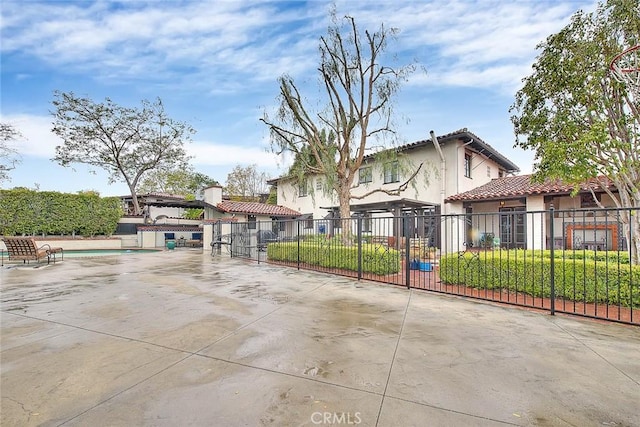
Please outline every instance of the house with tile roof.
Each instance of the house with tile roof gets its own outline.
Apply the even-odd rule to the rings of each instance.
[[[351,205],[352,215],[364,217],[365,231],[390,236],[404,236],[405,231],[396,224],[392,230],[371,230],[371,218],[393,216],[397,218],[407,215],[446,214],[451,205],[445,204],[446,198],[470,190],[495,179],[519,172],[518,166],[468,129],[464,128],[438,137],[431,131],[431,138],[410,143],[397,148],[398,153],[405,158],[410,170],[416,170],[420,167],[421,171],[414,179],[414,185],[410,185],[398,195],[391,195],[381,192],[373,193],[361,199],[353,199]],[[307,182],[300,184],[290,177],[281,177],[268,182],[277,187],[277,199],[279,204],[302,213],[305,219],[336,218],[338,210],[338,202],[334,191],[327,191],[323,175],[309,176]],[[377,188],[394,189],[409,178],[410,174],[403,176],[395,162],[377,164],[374,155],[368,155],[365,159],[356,177],[352,195],[362,196]],[[439,241],[440,231],[435,223],[416,223],[409,233],[416,236],[434,236],[434,245]],[[322,223],[315,221],[315,227],[322,227]]]
[[[299,212],[284,206],[269,205],[264,203],[224,200],[222,193],[222,187],[216,185],[203,189],[203,200],[188,200],[180,196],[161,194],[148,194],[141,198],[145,207],[145,217],[124,218],[120,225],[122,229],[130,233],[138,233],[139,247],[153,247],[164,246],[166,233],[170,233],[177,241],[193,239],[194,233],[202,237],[203,247],[208,247],[213,237],[211,224],[222,223],[246,223],[249,229],[256,226],[258,222],[271,222],[273,230],[279,230],[283,232],[292,232],[285,227],[292,227],[290,220],[301,216]],[[203,209],[202,218],[197,220],[183,219],[182,214],[185,209]]]
[[[592,179],[582,184],[577,188],[557,180],[550,180],[540,183],[532,181],[532,175],[520,175],[497,178],[475,188],[447,197],[445,202],[451,206],[451,211],[463,213],[470,219],[466,223],[466,245],[471,246],[482,246],[480,241],[487,232],[498,237],[501,247],[506,248],[538,249],[547,248],[552,244],[559,248],[612,250],[624,245],[624,237],[618,220],[612,218],[608,212],[595,209],[601,207],[616,207],[604,189],[603,185],[614,194],[616,190],[612,183],[603,177]],[[551,219],[547,213],[552,206],[556,212],[553,222],[554,236],[550,235]]]
[[[275,234],[290,235],[294,233],[294,224],[292,220],[301,216],[300,212],[285,206],[253,202],[223,200],[221,186],[214,185],[203,190],[203,198],[202,202],[205,208],[204,215],[204,246],[207,247],[213,240],[216,231],[215,227],[220,227],[216,232],[226,234],[232,233],[230,224],[235,223],[242,224],[242,230],[236,230],[235,234],[245,234],[248,241],[256,238],[256,231],[259,227],[264,228],[267,223],[269,227]]]

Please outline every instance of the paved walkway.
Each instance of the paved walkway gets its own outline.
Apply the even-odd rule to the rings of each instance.
[[[557,316],[322,274],[209,256],[187,249],[157,253],[85,259],[67,259],[59,264],[37,268],[0,268],[1,298],[1,426],[51,425],[80,426],[291,426],[296,425],[441,426],[640,426],[640,328]]]

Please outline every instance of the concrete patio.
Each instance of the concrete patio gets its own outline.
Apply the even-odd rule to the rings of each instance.
[[[77,426],[271,426],[355,425],[370,426],[529,426],[640,426],[640,328],[528,311],[340,277],[204,255],[196,249],[94,258],[68,258],[54,265],[0,268],[1,312],[1,419],[1,426]]]

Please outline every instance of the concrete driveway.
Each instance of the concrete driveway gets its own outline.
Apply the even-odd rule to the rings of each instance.
[[[51,266],[1,268],[1,426],[57,425],[74,426],[299,426],[328,425],[393,426],[497,426],[501,425],[578,426],[640,426],[640,328],[557,316],[327,275],[204,255],[195,250],[180,250],[97,258],[71,258]]]

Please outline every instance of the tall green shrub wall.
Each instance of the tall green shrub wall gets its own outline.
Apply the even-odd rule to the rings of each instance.
[[[75,234],[87,236],[102,235],[109,235],[115,232],[118,221],[122,215],[121,201],[116,197],[101,198],[95,193],[72,194],[55,192],[41,192],[25,189],[14,189],[12,190],[0,190],[0,235],[8,235],[66,235]]]

